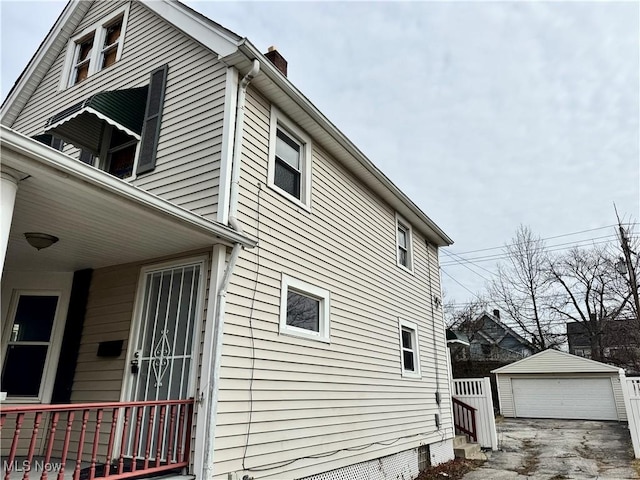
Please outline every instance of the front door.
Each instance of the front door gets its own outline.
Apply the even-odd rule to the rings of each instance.
[[[193,374],[195,337],[200,326],[201,292],[203,285],[203,262],[197,261],[192,263],[148,269],[143,272],[141,281],[142,293],[138,301],[139,320],[133,336],[132,346],[133,350],[129,368],[129,401],[179,400],[193,397],[195,385]],[[133,429],[130,433],[128,451],[132,457],[140,457],[145,450],[144,441],[150,427],[153,429],[151,452],[157,451],[155,443],[165,437],[166,432],[159,431],[158,418],[154,420],[148,417],[153,414],[158,417],[158,412],[145,407],[139,439],[134,438]]]

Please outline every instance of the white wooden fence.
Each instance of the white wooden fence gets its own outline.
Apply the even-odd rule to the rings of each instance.
[[[626,378],[625,374],[621,371],[620,377],[627,415],[629,429],[630,431],[635,457],[640,459],[640,377]]]
[[[493,407],[493,403],[490,379],[487,377],[475,379],[453,379],[453,396],[465,403],[477,409],[476,425],[478,432],[478,443],[481,447],[497,450],[497,437]]]

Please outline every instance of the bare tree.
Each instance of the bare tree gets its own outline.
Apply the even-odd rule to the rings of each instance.
[[[574,248],[563,254],[556,256],[549,264],[549,276],[559,290],[549,303],[548,307],[566,321],[573,321],[582,324],[590,342],[592,359],[604,361],[606,344],[604,340],[608,323],[621,317],[622,313],[628,308],[631,294],[626,286],[626,280],[616,270],[617,259],[605,246],[594,246],[590,248]]]
[[[451,303],[445,303],[444,310],[445,320],[447,327],[465,334],[470,343],[474,340],[483,326],[483,320],[480,318],[483,312],[487,310],[487,300],[476,294],[476,300],[462,306],[457,306]],[[454,346],[451,350],[453,361],[468,360],[467,352],[468,348],[458,346]]]
[[[505,247],[507,256],[506,263],[498,265],[498,274],[489,287],[491,297],[507,314],[513,323],[512,327],[517,330],[540,351],[561,344],[564,339],[556,324],[556,314],[546,306],[545,299],[552,294],[553,287],[548,276],[549,266],[549,256],[543,240],[532,232],[529,227],[520,224],[510,244]]]

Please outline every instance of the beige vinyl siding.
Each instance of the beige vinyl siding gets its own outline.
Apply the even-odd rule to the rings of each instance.
[[[439,442],[444,434],[452,437],[448,387],[446,351],[441,310],[431,303],[431,297],[440,295],[437,249],[426,245],[425,239],[413,229],[414,275],[396,265],[395,212],[361,185],[351,174],[314,144],[311,212],[306,212],[267,186],[267,168],[270,104],[252,89],[248,90],[240,192],[239,217],[245,231],[259,238],[259,247],[241,252],[228,293],[214,456],[216,478],[226,478],[226,472],[240,471],[248,429],[250,433],[245,464],[248,468],[291,463],[265,472],[250,472],[256,478],[297,478],[406,450],[424,443]],[[331,291],[330,344],[279,334],[281,280],[283,274]],[[398,317],[418,324],[422,379],[402,378]],[[433,337],[435,332],[437,348],[439,387],[444,399],[440,410],[435,402],[436,381]],[[295,460],[304,457],[340,451],[324,458]],[[436,431],[434,414],[440,413],[443,429]],[[347,450],[381,442],[361,450]]]
[[[515,417],[515,412],[511,382],[511,377],[507,375],[496,375],[496,379],[498,388],[500,412],[504,417]]]
[[[153,265],[182,258],[191,258],[209,253],[199,251],[186,253],[179,256],[156,259],[141,263],[122,265],[94,270],[92,277],[71,398],[72,403],[119,402],[121,398],[125,373],[128,369],[126,362],[130,331],[141,268],[145,265]],[[98,343],[111,340],[124,340],[123,350],[118,358],[102,358],[97,356]],[[110,425],[110,412],[105,412],[101,434],[100,455],[105,455],[109,432],[104,425]],[[210,262],[207,258],[203,278],[207,289],[210,281],[209,276]],[[71,440],[73,444],[79,440],[79,424],[74,424]],[[91,420],[86,431],[93,436],[95,426]],[[56,451],[61,451],[62,445],[56,438]],[[209,290],[205,290],[204,314],[206,316],[206,296]],[[191,446],[193,455],[194,442],[192,437]],[[203,347],[198,342],[200,353]]]
[[[116,402],[120,400],[125,362],[134,304],[139,276],[140,266],[136,264],[98,269],[93,272],[75,374],[71,398],[72,403],[107,402]],[[98,343],[112,340],[124,340],[122,354],[116,358],[105,358],[97,356]]]
[[[155,170],[132,180],[133,184],[209,219],[215,219],[217,202],[226,72],[226,67],[217,61],[216,55],[203,47],[136,2],[132,2],[130,9],[121,59],[112,66],[93,75],[79,84],[60,91],[59,86],[67,49],[60,54],[11,127],[29,136],[41,133],[48,118],[68,107],[100,91],[138,87],[148,84],[150,71],[168,62],[169,69],[156,166]],[[95,2],[75,32],[80,32],[119,8],[126,2],[104,2]]]

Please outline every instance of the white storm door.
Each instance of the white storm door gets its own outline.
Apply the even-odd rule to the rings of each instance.
[[[185,399],[193,396],[193,381],[191,373],[194,366],[194,338],[199,319],[203,263],[194,263],[149,271],[145,274],[141,316],[130,369],[132,377],[132,386],[130,392],[130,401],[170,400]]]

